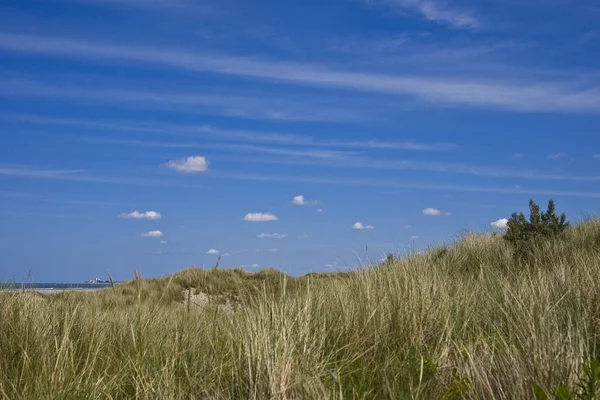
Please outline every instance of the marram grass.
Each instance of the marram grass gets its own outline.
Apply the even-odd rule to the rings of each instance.
[[[30,292],[0,292],[0,396],[9,399],[439,399],[551,399],[561,395],[593,398],[598,385],[589,368],[600,356],[600,220],[591,220],[570,228],[560,239],[544,242],[526,260],[513,256],[510,245],[495,235],[466,235],[453,245],[348,274],[329,274],[290,278],[272,269],[254,274],[235,269],[200,270],[191,268],[169,277],[153,280],[138,279],[93,293],[70,293],[46,296]],[[210,300],[201,306],[191,303],[192,296],[202,292]]]

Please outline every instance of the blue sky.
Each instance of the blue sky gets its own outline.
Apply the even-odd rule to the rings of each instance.
[[[526,209],[530,197],[544,204],[551,196],[572,219],[600,211],[600,6],[596,1],[428,0],[235,1],[155,0],[4,0],[0,5],[0,281],[81,281],[110,273],[117,279],[127,279],[136,269],[146,276],[160,276],[194,264],[212,266],[221,253],[221,266],[241,266],[250,270],[272,267],[297,275],[313,271],[342,270],[380,259],[384,254],[451,241],[466,230],[491,231],[491,223]]]

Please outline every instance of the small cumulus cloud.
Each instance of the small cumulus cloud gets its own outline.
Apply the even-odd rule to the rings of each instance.
[[[154,220],[161,219],[161,214],[155,211],[148,211],[144,212],[134,211],[130,213],[123,213],[119,215],[119,218],[128,219],[143,219]]]
[[[449,216],[452,214],[449,212],[445,212],[435,208],[425,208],[422,212],[423,215],[430,216]]]
[[[310,236],[308,234],[304,234],[303,233],[302,238],[307,238]]]
[[[526,154],[524,153],[517,153],[513,155],[513,158],[518,159],[522,159],[526,157]]]
[[[276,248],[269,248],[271,249],[267,249],[264,251],[271,252],[278,252],[278,249]]]
[[[284,239],[288,237],[288,235],[287,234],[279,233],[262,233],[257,236],[257,237],[263,239],[267,238],[268,239]]]
[[[323,209],[319,208],[320,209],[316,209],[317,214],[318,213],[322,213],[323,211]]]
[[[158,238],[163,236],[163,233],[159,230],[153,230],[155,231],[151,231],[144,233],[141,234],[142,237]]]
[[[370,225],[364,225],[360,222],[357,222],[352,225],[353,230],[354,229],[359,230],[365,230],[374,229],[374,226]]]
[[[504,218],[500,219],[497,219],[499,220],[490,223],[490,224],[493,228],[502,229],[506,229],[507,227],[508,219]]]
[[[168,241],[162,240],[159,242],[162,244],[168,244]]]
[[[164,164],[165,167],[170,168],[183,173],[196,173],[208,171],[209,163],[205,157],[201,156],[190,156],[188,157],[170,161]]]
[[[420,237],[416,235],[412,236],[411,237],[412,240],[416,240],[420,239]]]
[[[549,154],[546,158],[549,160],[555,160],[564,158],[566,155],[566,153],[560,152],[558,153],[553,153]]]
[[[248,213],[243,218],[245,221],[256,222],[277,221],[279,218],[275,215],[271,213]]]
[[[299,196],[295,196],[292,201],[292,204],[301,206],[314,205],[319,203],[316,201],[310,201],[305,199],[303,195],[297,195]]]
[[[256,264],[245,264],[239,266],[242,268],[258,268],[259,266],[259,265],[255,263]]]
[[[211,249],[207,251],[207,254],[212,255],[218,255],[220,254],[219,250],[215,249]]]

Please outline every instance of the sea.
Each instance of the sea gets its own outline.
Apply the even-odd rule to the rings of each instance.
[[[19,290],[23,289],[28,290],[42,290],[46,291],[55,290],[89,290],[106,288],[112,285],[109,283],[9,283],[0,283],[0,290]]]

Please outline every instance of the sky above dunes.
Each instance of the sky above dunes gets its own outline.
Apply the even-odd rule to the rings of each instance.
[[[240,266],[249,270],[272,267],[294,275],[315,271],[341,271],[380,260],[384,255],[451,241],[466,231],[501,230],[513,211],[525,211],[530,197],[544,205],[551,197],[573,219],[600,212],[600,5],[595,1],[346,0],[318,1],[73,0],[4,0],[0,7],[0,281],[81,281],[110,273],[117,279],[130,278],[135,270],[150,278],[193,265],[212,266],[221,255],[221,267]]]

